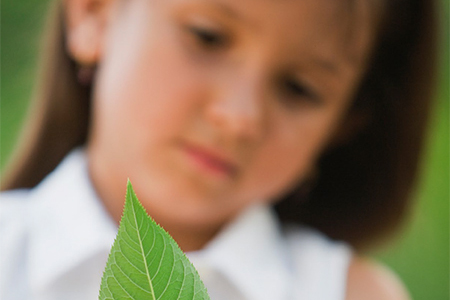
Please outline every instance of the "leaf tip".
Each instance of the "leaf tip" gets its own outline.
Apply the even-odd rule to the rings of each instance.
[[[130,199],[130,202],[133,197],[133,194],[135,197],[135,193],[131,182],[129,178],[127,180],[127,181],[126,198],[125,196],[126,200],[129,199]]]

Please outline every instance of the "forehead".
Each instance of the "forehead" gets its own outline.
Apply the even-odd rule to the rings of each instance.
[[[175,5],[193,8],[207,8],[220,12],[253,31],[255,35],[266,36],[273,39],[268,41],[267,46],[272,42],[277,43],[280,47],[284,46],[300,53],[307,49],[312,52],[323,52],[322,55],[329,56],[338,56],[350,62],[361,62],[364,58],[370,41],[374,35],[378,15],[375,3],[381,1],[363,0],[236,0],[165,0]]]

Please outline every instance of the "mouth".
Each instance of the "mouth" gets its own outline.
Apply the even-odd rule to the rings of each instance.
[[[225,154],[216,149],[195,144],[191,143],[183,143],[182,147],[185,153],[193,164],[202,171],[207,173],[208,175],[221,178],[232,178],[237,171],[237,164],[233,162],[233,160],[225,155]]]

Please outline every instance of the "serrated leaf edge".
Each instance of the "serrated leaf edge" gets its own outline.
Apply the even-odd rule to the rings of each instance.
[[[121,217],[118,228],[120,228],[122,224],[124,218],[125,208],[128,202],[127,200],[127,196],[130,190],[132,196],[130,198],[131,202],[135,201],[137,206],[141,208],[145,213],[145,218],[147,218],[151,223],[155,225],[162,230],[162,234],[166,237],[173,242],[176,248],[181,251],[182,254],[187,260],[191,267],[192,266],[195,273],[201,280],[204,287],[209,300],[210,299],[209,294],[206,287],[201,279],[200,275],[195,267],[186,255],[181,249],[178,244],[167,231],[150,216],[142,204],[138,199],[135,193],[130,180],[128,177],[127,184],[127,188]],[[105,268],[102,275],[102,281],[105,276],[107,269],[106,267],[108,262],[113,254],[110,250]],[[111,246],[111,248],[116,244],[118,237],[117,239],[117,233]],[[101,288],[102,282],[101,283],[98,298],[100,298],[101,294]],[[153,298],[156,300],[153,289],[152,283],[151,286],[153,294]],[[146,264],[146,271],[148,275],[148,269]],[[141,245],[142,245],[141,239],[140,241]],[[133,215],[135,216],[134,210]]]

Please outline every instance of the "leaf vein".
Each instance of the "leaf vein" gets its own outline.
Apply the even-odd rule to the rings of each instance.
[[[142,241],[143,240],[139,239],[139,242],[142,253],[144,263],[147,277],[153,299],[155,299],[155,296],[151,279],[148,268],[147,262],[144,254],[145,254],[142,243]],[[134,201],[131,201],[131,202],[133,209],[133,215],[135,223],[137,224],[136,211],[135,213],[134,205]],[[130,199],[132,200],[133,195],[131,193],[131,189],[130,191]],[[137,233],[137,234],[140,239],[140,234],[138,230]]]

